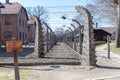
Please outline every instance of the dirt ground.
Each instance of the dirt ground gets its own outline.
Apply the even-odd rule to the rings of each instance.
[[[34,75],[29,78],[29,80],[120,80],[120,60],[119,62],[120,57],[118,56],[114,56],[114,54],[111,54],[111,59],[109,59],[108,60],[106,51],[103,50],[106,45],[104,45],[98,48],[97,49],[97,54],[96,52],[97,58],[97,65],[94,67],[89,67],[78,65],[55,65],[41,66],[35,67],[39,69],[38,70],[34,70],[33,73]],[[112,59],[115,58],[114,60]]]
[[[27,80],[120,80],[120,64],[116,62],[110,61],[112,60],[107,60],[104,58],[100,58],[97,60],[99,60],[96,67],[92,67],[76,65],[54,65],[40,66],[32,67],[33,69],[33,75]]]
[[[97,65],[95,67],[91,66],[87,66],[75,65],[48,65],[32,66],[20,66],[20,68],[26,70],[26,77],[28,73],[29,72],[33,73],[29,76],[28,76],[26,80],[120,80],[120,64],[119,60],[120,58],[118,57],[112,56],[117,59],[112,60],[114,59],[107,59],[106,55],[107,55],[100,47],[97,51],[96,56],[97,54]],[[57,54],[56,56],[58,56]],[[1,78],[0,80],[2,80]]]

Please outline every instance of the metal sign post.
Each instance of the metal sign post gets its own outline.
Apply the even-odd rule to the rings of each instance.
[[[22,41],[18,40],[15,40],[11,41],[7,41],[6,44],[6,49],[8,53],[13,53],[14,55],[14,66],[15,76],[15,80],[20,80],[19,72],[18,59],[17,53],[18,53],[22,51]]]

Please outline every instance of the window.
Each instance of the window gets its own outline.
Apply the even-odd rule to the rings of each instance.
[[[19,20],[19,26],[21,26],[21,17]]]
[[[10,21],[6,20],[5,23],[5,25],[10,25],[12,23]]]
[[[5,19],[5,25],[11,25],[11,18],[8,16],[6,16]]]
[[[22,25],[24,28],[24,20],[22,20]]]
[[[10,31],[5,31],[4,33],[4,37],[7,38],[12,37],[12,32]]]

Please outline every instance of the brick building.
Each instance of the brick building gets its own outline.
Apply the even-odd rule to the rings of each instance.
[[[28,25],[28,42],[33,43],[35,42],[35,34],[36,26],[35,22],[32,18],[30,19],[29,19],[27,23]]]
[[[23,6],[18,3],[10,3],[9,0],[6,0],[6,2],[1,4],[5,7],[3,8],[1,8],[0,11],[1,12],[0,17],[0,39],[2,43],[4,43],[8,40],[11,40],[13,36],[20,40],[25,41],[27,41],[27,29],[28,31],[27,22],[28,18],[26,10]]]

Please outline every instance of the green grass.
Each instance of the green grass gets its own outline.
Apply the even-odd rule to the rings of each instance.
[[[111,52],[118,53],[120,56],[120,48],[116,48],[115,45],[116,44],[112,44],[110,47]]]
[[[30,80],[28,79],[31,75],[32,77],[32,71],[26,70],[20,70],[20,77],[21,75],[20,79],[23,80]]]
[[[3,80],[15,80],[14,71],[14,69],[2,68],[0,68],[0,79]],[[20,80],[29,80],[29,77],[32,76],[32,71],[28,70],[26,70],[20,69]]]

